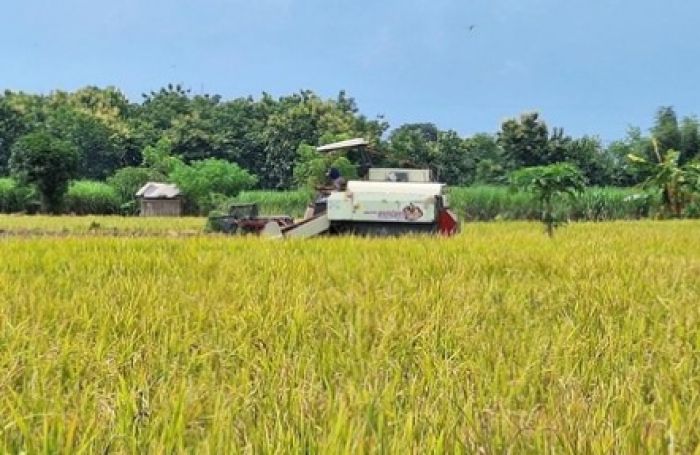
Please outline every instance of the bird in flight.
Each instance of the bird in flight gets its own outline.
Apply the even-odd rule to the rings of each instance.
[[[474,30],[476,26],[477,25],[471,25],[468,27],[468,31],[470,31],[470,32]]]

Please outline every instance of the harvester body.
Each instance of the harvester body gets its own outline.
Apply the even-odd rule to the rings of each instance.
[[[350,181],[345,191],[332,193],[327,201],[327,211],[329,219],[333,222],[360,223],[433,224],[436,220],[443,188],[439,184]]]
[[[445,184],[432,182],[431,170],[425,169],[377,168],[370,167],[368,142],[359,138],[317,148],[319,152],[331,152],[359,148],[361,152],[360,174],[364,180],[351,180],[341,187],[318,187],[317,199],[311,203],[303,220],[290,224],[286,218],[265,219],[263,227],[255,218],[246,219],[246,225],[255,226],[255,231],[268,238],[304,238],[327,234],[350,234],[387,236],[411,233],[430,233],[448,236],[459,231],[458,219],[449,208]]]
[[[456,232],[458,227],[457,220],[449,211],[447,199],[444,193],[444,185],[437,183],[350,181],[345,191],[333,193],[328,199],[327,214],[332,226],[339,232],[349,232],[361,234],[387,235],[428,232],[448,235]],[[446,213],[453,218],[454,223],[447,223],[443,215]]]
[[[350,234],[387,236],[411,233],[431,233],[443,235],[454,235],[459,229],[457,217],[450,211],[445,191],[445,185],[431,182],[415,183],[408,181],[349,181],[343,191],[334,191],[327,195],[323,195],[313,204],[304,220],[292,226],[280,226],[270,222],[262,233],[266,236],[279,238],[308,237],[325,234]],[[381,175],[381,171],[374,174]]]

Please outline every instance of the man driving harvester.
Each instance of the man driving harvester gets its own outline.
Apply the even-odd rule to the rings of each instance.
[[[338,168],[331,166],[325,174],[326,180],[323,185],[316,186],[316,194],[313,201],[309,203],[303,219],[308,219],[326,211],[328,198],[332,192],[344,191],[346,187],[347,182]],[[328,144],[317,148],[317,152],[324,154],[328,156],[352,152],[357,155],[357,160],[361,163],[358,167],[358,173],[361,178],[365,177],[368,169],[371,167],[371,163],[368,150],[369,142],[361,138],[357,138],[332,144]]]
[[[327,173],[326,172],[326,177],[330,180],[333,187],[335,191],[340,191],[344,190],[346,182],[337,168],[331,167]]]
[[[328,198],[333,191],[344,191],[346,187],[346,181],[342,176],[340,170],[332,166],[325,174],[327,181],[325,185],[319,186],[316,187],[317,193],[315,199],[307,207],[304,219],[310,218],[326,210],[326,207]]]

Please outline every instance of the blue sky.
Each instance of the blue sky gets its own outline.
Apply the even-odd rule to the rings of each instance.
[[[218,93],[227,98],[267,92],[277,96],[309,88],[328,98],[343,88],[358,101],[361,111],[371,117],[381,113],[394,127],[406,122],[430,121],[465,134],[496,131],[502,120],[524,111],[539,110],[550,126],[563,126],[568,133],[600,135],[606,141],[622,137],[630,124],[647,129],[658,105],[673,105],[680,115],[700,113],[700,1],[684,0],[218,0],[5,0],[0,8],[3,18],[0,30],[0,88],[45,93],[54,89],[72,90],[86,85],[116,85],[137,102],[141,93],[172,83],[180,83],[196,92]]]

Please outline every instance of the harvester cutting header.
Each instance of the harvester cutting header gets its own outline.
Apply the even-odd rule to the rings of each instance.
[[[257,206],[253,204],[231,206],[231,214],[224,220],[231,226],[233,231],[254,232],[270,238],[302,238],[320,235],[347,234],[388,236],[412,233],[429,233],[449,236],[459,231],[458,219],[450,209],[445,191],[446,184],[433,182],[430,169],[418,169],[373,168],[371,164],[372,149],[366,140],[359,138],[318,147],[317,152],[329,153],[359,152],[358,180],[345,181],[337,169],[330,169],[327,175],[332,184],[328,186],[318,186],[315,200],[310,204],[303,219],[297,222],[286,216],[261,217],[257,215]],[[249,211],[247,215],[241,215],[241,209]]]

